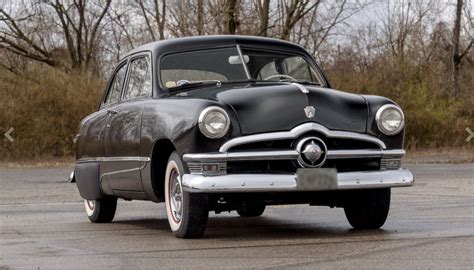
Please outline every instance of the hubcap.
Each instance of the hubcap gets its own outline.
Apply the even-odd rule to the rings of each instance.
[[[180,176],[177,170],[174,168],[171,173],[170,175],[169,188],[169,195],[170,201],[169,199],[171,214],[174,221],[174,222],[178,223],[181,221],[182,213],[182,190],[181,185],[179,179]]]

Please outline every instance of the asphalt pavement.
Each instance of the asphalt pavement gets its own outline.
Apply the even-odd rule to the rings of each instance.
[[[210,268],[264,268],[277,269],[300,268],[319,269],[323,268],[380,269],[474,268],[474,163],[461,164],[407,164],[417,178],[415,187],[392,189],[392,205],[388,219],[383,229],[367,231],[353,231],[345,218],[343,210],[303,205],[279,206],[268,207],[263,216],[258,218],[240,218],[235,212],[216,215],[212,213],[204,239],[193,240],[176,239],[169,229],[163,204],[136,201],[130,202],[120,200],[114,222],[109,224],[91,224],[84,213],[83,203],[74,184],[65,183],[71,168],[0,168],[0,269],[49,269],[84,268],[109,269]]]

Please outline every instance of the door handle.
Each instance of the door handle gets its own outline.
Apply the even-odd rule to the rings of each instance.
[[[107,112],[107,113],[109,116],[114,115],[118,113],[118,111],[112,109],[108,109]]]

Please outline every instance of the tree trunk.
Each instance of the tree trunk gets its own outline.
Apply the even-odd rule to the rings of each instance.
[[[204,26],[204,9],[203,0],[198,0],[197,3],[197,31],[198,35],[203,35],[204,31],[203,32]]]
[[[453,81],[452,94],[451,92],[453,98],[457,98],[459,91],[459,77],[461,60],[460,49],[460,42],[461,20],[462,12],[463,0],[457,0],[456,9],[456,14],[454,24],[452,45],[453,43],[452,66],[452,73],[453,71],[452,77]]]
[[[227,22],[227,26],[226,33],[228,34],[232,34],[232,35],[236,33],[236,30],[239,24],[239,23],[236,12],[237,12],[237,0],[228,0],[226,3]]]
[[[260,27],[258,35],[260,36],[264,36],[264,37],[268,36],[268,27],[269,15],[270,1],[272,0],[265,0],[261,1],[259,0],[257,3],[257,8],[259,13],[260,21]]]

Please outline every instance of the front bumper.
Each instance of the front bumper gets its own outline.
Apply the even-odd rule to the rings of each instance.
[[[209,176],[190,174],[184,174],[182,180],[183,189],[188,192],[195,193],[234,193],[257,192],[271,192],[308,191],[298,189],[297,183],[298,181],[296,174],[233,174],[214,176]],[[337,187],[320,189],[312,189],[311,191],[345,190],[358,189],[368,189],[412,186],[414,182],[414,175],[407,169],[400,169],[396,170],[375,171],[361,172],[345,172],[337,174]]]

